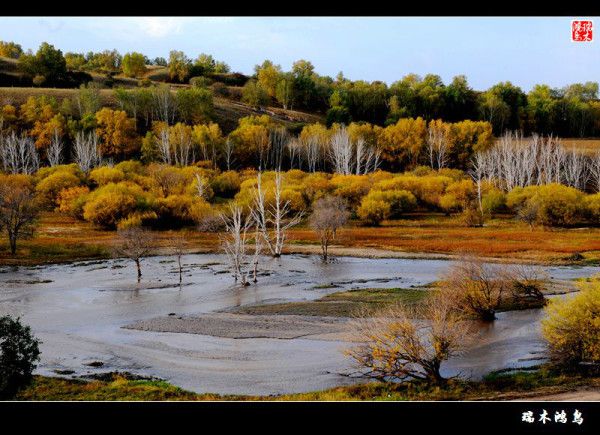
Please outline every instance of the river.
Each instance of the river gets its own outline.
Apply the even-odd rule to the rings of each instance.
[[[79,375],[118,370],[159,377],[188,390],[226,394],[279,394],[317,390],[358,381],[341,375],[350,369],[352,363],[340,351],[348,344],[341,341],[305,338],[287,339],[259,338],[235,339],[183,333],[164,333],[126,329],[122,327],[137,321],[170,314],[187,315],[212,312],[250,304],[310,300],[341,289],[421,286],[435,280],[450,266],[450,261],[418,259],[377,259],[338,257],[332,264],[322,264],[316,256],[290,255],[277,259],[263,258],[259,283],[243,288],[235,286],[226,270],[224,255],[200,254],[183,256],[185,269],[183,286],[179,286],[176,264],[171,257],[152,257],[142,261],[143,279],[138,285],[133,263],[122,259],[27,267],[0,267],[0,313],[21,316],[41,341],[42,358],[36,373],[48,375],[66,371]],[[494,369],[531,365],[541,360],[544,348],[539,335],[540,309],[501,313],[493,324],[486,327],[477,343],[462,356],[454,358],[444,366],[444,373],[476,378]],[[600,273],[600,267],[545,267],[548,276],[557,279],[572,279]],[[88,364],[101,361],[102,367],[93,367]]]

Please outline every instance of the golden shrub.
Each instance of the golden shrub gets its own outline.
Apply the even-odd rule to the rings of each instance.
[[[600,281],[596,278],[591,282],[582,284],[580,292],[575,295],[553,300],[545,309],[547,316],[542,322],[542,329],[543,337],[547,342],[551,357],[555,361],[561,364],[573,365],[582,362],[589,362],[600,363]]]
[[[58,196],[57,202],[59,211],[70,215],[79,219],[83,219],[83,207],[90,191],[87,186],[78,186],[61,190]]]
[[[91,171],[89,175],[89,179],[99,186],[105,185],[109,183],[117,183],[125,180],[125,173],[119,169],[112,167],[105,166],[101,166],[96,168]]]

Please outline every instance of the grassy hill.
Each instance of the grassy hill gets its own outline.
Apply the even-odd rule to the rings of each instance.
[[[272,107],[261,109],[255,109],[244,103],[230,99],[214,97],[214,121],[220,125],[225,134],[236,128],[239,119],[246,116],[268,114],[274,119],[289,127],[293,127],[299,124],[312,123],[323,121],[323,116],[303,112]],[[46,95],[60,100],[74,97],[77,89],[23,87],[0,87],[0,105],[9,104],[18,106],[24,103],[28,97]],[[112,89],[100,89],[103,106],[117,108],[117,103]]]
[[[225,134],[236,128],[239,119],[246,116],[267,114],[273,118],[289,127],[293,127],[307,123],[322,122],[325,118],[321,115],[292,110],[286,110],[276,107],[269,107],[258,109],[253,108],[239,101],[241,96],[241,86],[227,86],[229,98],[214,96],[214,121],[220,125]],[[27,80],[17,69],[17,60],[8,58],[0,57],[0,105],[11,104],[17,106],[21,105],[31,96],[47,95],[60,100],[64,98],[72,98],[77,90],[73,89],[32,87],[22,84]],[[100,91],[103,105],[114,108],[118,107],[112,88],[105,87],[106,75],[91,71],[92,80],[104,87]],[[166,67],[150,65],[143,78],[150,79],[152,83],[157,84],[165,82],[168,77],[168,71]],[[129,78],[121,73],[112,77],[114,82],[113,87],[133,88],[138,86],[139,80],[135,78]],[[189,85],[171,84],[173,91],[182,87],[189,87]]]

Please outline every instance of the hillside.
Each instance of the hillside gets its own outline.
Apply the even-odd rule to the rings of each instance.
[[[264,109],[255,109],[244,103],[224,98],[214,97],[214,121],[218,123],[225,134],[236,128],[239,119],[246,116],[267,114],[277,121],[281,122],[290,128],[298,124],[322,122],[324,117],[318,115],[272,107],[268,107]],[[73,98],[77,90],[71,89],[21,87],[0,87],[0,105],[10,104],[18,106],[24,103],[28,97],[46,95],[60,100],[64,98]],[[101,89],[102,104],[116,109],[117,103],[112,89]]]
[[[284,123],[287,127],[293,127],[299,124],[323,122],[324,116],[274,107],[255,109],[239,101],[241,94],[241,86],[226,86],[231,98],[214,96],[214,121],[218,123],[226,134],[236,128],[239,119],[246,116],[267,114],[277,121]],[[71,89],[22,86],[24,81],[23,74],[17,70],[17,60],[4,57],[0,57],[0,105],[10,104],[18,106],[24,103],[31,96],[47,95],[60,100],[64,98],[72,98],[77,90]],[[144,76],[154,84],[164,83],[168,79],[167,67],[148,65],[148,69]],[[129,78],[122,74],[112,76],[114,83],[113,87],[123,87],[128,88],[137,87],[139,80],[134,78]],[[118,107],[112,88],[105,88],[100,90],[103,105],[114,108]],[[91,71],[92,80],[104,87],[106,75]],[[170,84],[173,90],[184,87],[190,87],[187,85]]]

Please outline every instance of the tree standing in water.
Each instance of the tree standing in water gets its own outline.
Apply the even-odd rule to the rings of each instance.
[[[155,250],[155,238],[152,232],[149,230],[137,227],[120,230],[118,232],[119,244],[115,250],[117,254],[131,259],[135,262],[137,270],[137,281],[140,282],[142,274],[141,269],[141,259],[150,255]]]
[[[313,212],[310,218],[310,225],[319,236],[322,252],[323,263],[328,261],[328,248],[330,244],[335,238],[338,230],[348,221],[349,215],[346,202],[342,198],[334,196],[329,196],[316,200],[313,206]]]

